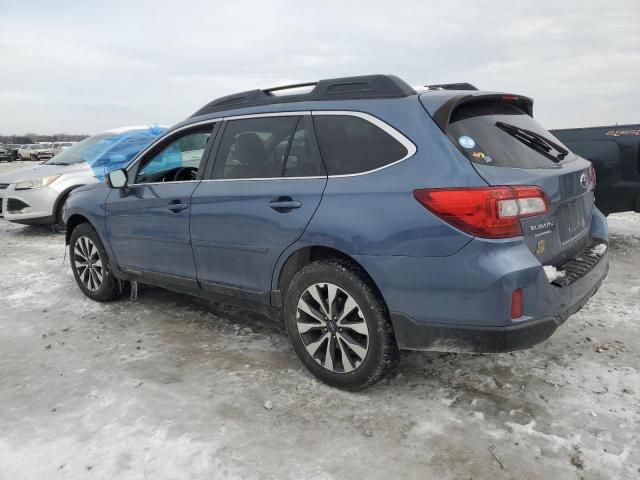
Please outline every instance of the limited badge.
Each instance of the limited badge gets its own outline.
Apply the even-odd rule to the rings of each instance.
[[[536,254],[539,255],[545,252],[545,241],[543,240],[539,240],[537,243]]]
[[[464,148],[469,149],[470,149],[474,148],[476,144],[472,137],[466,136],[460,136],[458,140],[460,145]]]

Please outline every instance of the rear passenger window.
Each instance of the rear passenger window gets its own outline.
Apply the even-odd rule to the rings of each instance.
[[[316,145],[313,141],[309,116],[300,117],[296,116],[286,117],[266,117],[232,120],[227,123],[222,139],[214,170],[214,179],[249,179],[260,178],[297,177],[324,175],[324,170]]]
[[[351,174],[369,171],[388,165],[404,158],[408,152],[406,147],[388,133],[365,119],[359,117],[347,115],[314,115],[314,121],[321,150],[329,175]]]
[[[314,137],[311,119],[308,115],[300,119],[288,150],[284,171],[284,177],[299,177],[322,176],[326,175],[325,169],[319,154]]]

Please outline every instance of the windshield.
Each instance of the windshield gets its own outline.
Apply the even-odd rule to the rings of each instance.
[[[123,168],[145,147],[164,132],[167,128],[156,126],[151,126],[147,128],[104,133],[93,136],[62,150],[46,164],[53,165],[67,165],[85,162],[91,167],[96,177],[102,180],[107,172],[119,168]]]
[[[39,149],[44,148],[44,146],[40,144],[30,144],[32,145],[28,145],[33,149]]]
[[[518,106],[504,102],[493,101],[463,103],[453,112],[447,130],[447,135],[458,148],[472,162],[490,166],[524,168],[551,168],[573,156],[562,143]]]
[[[100,148],[101,145],[104,145],[105,149],[111,146],[109,140],[119,135],[115,133],[107,133],[105,134],[98,134],[81,141],[58,154],[50,160],[45,163],[47,164],[62,165],[68,165],[80,163],[86,161],[88,156],[87,153],[93,153],[95,147]]]

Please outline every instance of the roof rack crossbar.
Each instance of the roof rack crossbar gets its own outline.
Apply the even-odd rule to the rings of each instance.
[[[293,89],[305,87],[316,86],[318,82],[307,82],[305,83],[301,83],[281,86],[271,87],[273,88],[264,89],[263,91],[267,93],[276,91]]]
[[[349,77],[321,80],[317,82],[309,82],[272,88],[264,90],[258,89],[239,93],[219,98],[205,105],[192,115],[193,117],[231,109],[299,101],[314,101],[331,100],[400,98],[415,95],[416,91],[401,79],[393,75],[380,75],[373,75]],[[303,93],[293,93],[289,95],[277,95],[272,92],[279,92],[284,90],[311,86],[315,87],[311,91]]]

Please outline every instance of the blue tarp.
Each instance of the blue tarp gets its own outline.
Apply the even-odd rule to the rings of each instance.
[[[100,141],[88,147],[82,154],[82,158],[90,165],[98,179],[103,180],[106,174],[110,171],[125,167],[141,150],[166,131],[166,128],[155,126],[151,126],[146,129],[133,130],[106,137]]]

